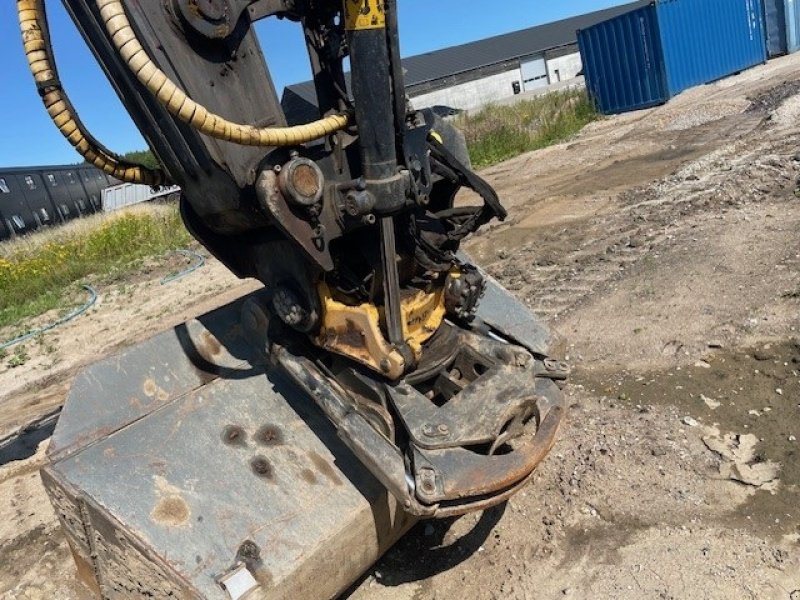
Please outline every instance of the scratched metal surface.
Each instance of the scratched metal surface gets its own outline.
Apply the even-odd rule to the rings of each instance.
[[[339,440],[326,418],[293,384],[278,374],[267,374],[244,338],[239,324],[242,299],[86,369],[76,380],[53,437],[49,474],[84,498],[91,511],[137,542],[148,555],[177,574],[178,583],[205,599],[227,599],[217,580],[241,559],[242,549],[251,541],[259,550],[259,560],[251,566],[263,593],[258,598],[331,597],[364,572],[414,521],[397,512],[386,492]],[[550,335],[522,304],[490,278],[480,314],[489,324],[545,354]],[[113,546],[122,539],[102,526],[98,535]],[[102,554],[94,567],[103,573]],[[96,520],[90,516],[85,526],[93,527]]]
[[[322,414],[289,383],[279,378],[260,374],[239,380],[220,379],[177,400],[120,431],[59,462],[52,468],[153,551],[206,599],[227,597],[215,580],[236,562],[237,553],[244,542],[253,541],[260,549],[262,562],[255,575],[265,589],[282,584],[318,547],[333,544],[340,530],[374,511],[369,506],[385,500],[385,492],[339,441]],[[378,557],[377,553],[358,566],[362,570]]]
[[[239,318],[242,299],[154,337],[120,354],[103,360],[83,370],[74,381],[52,439],[49,454],[53,459],[111,433],[168,403],[172,399],[198,388],[219,376],[244,377],[254,372],[250,362],[256,360],[242,333]]]
[[[482,273],[486,279],[486,291],[478,307],[477,316],[496,330],[513,339],[533,352],[542,355],[548,355],[553,341],[549,329],[528,308],[493,278],[483,271]]]

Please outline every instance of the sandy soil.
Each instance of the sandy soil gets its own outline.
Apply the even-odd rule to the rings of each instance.
[[[351,600],[592,598],[649,599],[800,599],[800,233],[800,123],[800,56],[778,59],[731,79],[685,93],[665,107],[602,120],[570,142],[511,160],[484,172],[510,207],[511,219],[471,241],[469,250],[497,277],[566,336],[574,374],[567,389],[572,413],[560,440],[527,489],[501,508],[457,520],[419,524],[346,594]],[[23,404],[43,398],[46,407],[56,407],[75,367],[186,317],[186,298],[217,304],[220,291],[239,292],[217,264],[166,292],[146,281],[133,293],[136,301],[107,292],[97,312],[57,333],[58,373],[48,393],[35,391],[51,373],[42,355],[17,369],[0,372],[3,418],[10,428],[45,410]],[[0,598],[86,598],[72,574],[70,557],[37,478],[46,439],[34,457],[0,465]]]

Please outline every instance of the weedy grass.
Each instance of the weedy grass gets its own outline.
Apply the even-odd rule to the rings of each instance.
[[[491,105],[473,114],[462,114],[454,124],[464,132],[474,168],[484,168],[533,150],[540,149],[565,140],[579,132],[584,126],[598,118],[599,114],[584,89],[554,92],[506,106]]]
[[[183,224],[176,205],[148,205],[106,214],[96,215],[0,244],[0,327],[17,324],[24,319],[61,307],[74,295],[79,283],[89,277],[120,276],[131,270],[143,259],[185,246],[192,241]]]

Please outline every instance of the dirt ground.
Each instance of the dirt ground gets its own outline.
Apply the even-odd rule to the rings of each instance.
[[[510,219],[471,241],[468,250],[493,274],[563,334],[574,373],[566,390],[571,402],[569,423],[530,486],[505,506],[480,515],[418,525],[346,594],[352,600],[608,598],[629,599],[800,599],[800,191],[800,56],[792,56],[681,95],[667,106],[598,121],[568,143],[522,156],[484,171],[510,209]],[[151,278],[137,283],[130,291],[104,290],[98,309],[31,346],[31,359],[17,368],[0,367],[0,431],[11,432],[56,407],[78,366],[185,319],[246,290],[214,262],[193,276],[168,287]],[[69,554],[37,477],[46,439],[34,456],[0,465],[0,598],[87,598],[75,579]]]

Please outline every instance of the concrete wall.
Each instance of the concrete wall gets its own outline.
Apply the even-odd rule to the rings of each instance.
[[[553,84],[576,77],[582,69],[582,63],[580,53],[576,53],[565,55],[560,57],[547,60],[547,70],[550,83]],[[556,69],[559,73],[557,78]]]
[[[512,86],[515,81],[521,83],[521,74],[519,69],[514,69],[509,71],[497,74],[484,78],[416,96],[412,95],[412,104],[418,109],[438,105],[442,105],[465,110],[472,110],[514,95]]]
[[[412,102],[417,109],[440,105],[468,111],[478,109],[488,104],[514,99],[513,83],[518,81],[522,88],[522,74],[519,68],[507,71],[443,89],[418,95],[411,92]],[[577,52],[554,58],[546,59],[546,65],[550,86],[574,79],[582,69],[581,55]],[[542,90],[549,89],[545,86]]]

